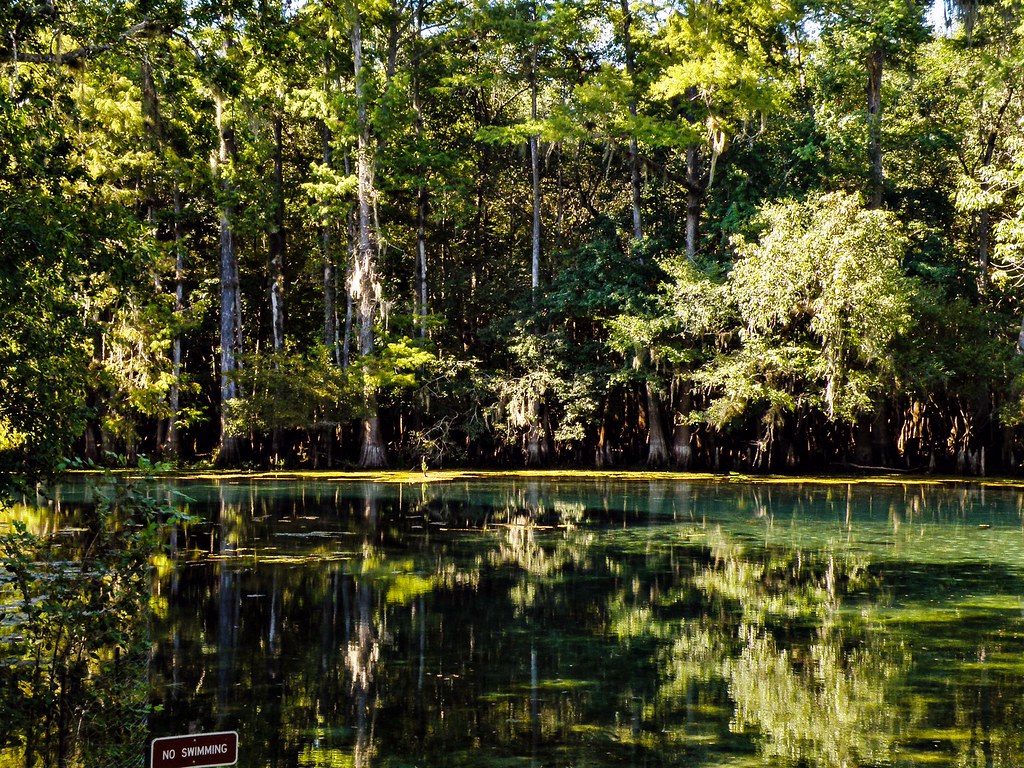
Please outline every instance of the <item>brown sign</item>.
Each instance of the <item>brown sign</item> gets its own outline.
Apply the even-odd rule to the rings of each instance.
[[[151,745],[151,768],[205,768],[236,765],[238,756],[238,736],[236,731],[166,737],[154,739]]]

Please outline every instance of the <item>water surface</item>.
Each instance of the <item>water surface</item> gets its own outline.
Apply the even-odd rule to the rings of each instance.
[[[242,480],[180,482],[193,522],[179,529],[154,586],[149,737],[195,731],[238,730],[241,766],[882,766],[1024,766],[1024,496],[1019,489],[937,484],[832,484],[520,479],[418,483]],[[89,495],[71,485],[59,496],[65,513]]]

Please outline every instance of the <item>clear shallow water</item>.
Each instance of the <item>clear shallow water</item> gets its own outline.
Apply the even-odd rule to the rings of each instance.
[[[152,737],[202,730],[238,730],[242,766],[1024,766],[1024,495],[1020,490],[936,485],[844,485],[485,479],[414,485],[324,481],[182,482],[194,522],[181,529],[154,586],[153,652],[149,667]],[[59,495],[66,511],[88,495],[68,486]]]

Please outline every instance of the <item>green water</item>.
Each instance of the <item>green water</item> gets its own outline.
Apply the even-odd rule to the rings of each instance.
[[[241,766],[550,766],[1024,766],[1024,495],[1020,490],[934,485],[827,485],[514,479],[408,485],[325,481],[181,482],[194,521],[176,532],[174,553],[154,585],[150,738],[196,731],[238,730]],[[63,489],[65,508],[83,497],[80,488]]]

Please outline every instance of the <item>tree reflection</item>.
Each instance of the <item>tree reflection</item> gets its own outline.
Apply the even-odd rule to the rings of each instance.
[[[895,704],[900,677],[909,668],[909,655],[868,637],[868,647],[846,648],[843,631],[823,631],[806,649],[780,648],[778,642],[761,628],[746,626],[742,628],[743,649],[738,658],[729,659],[722,668],[735,704],[734,729],[740,732],[750,728],[756,729],[764,756],[775,765],[812,765],[833,768],[890,763],[902,728],[910,727]]]
[[[664,655],[665,682],[659,695],[670,700],[685,696],[689,708],[694,689],[717,677],[727,684],[733,712],[729,725],[732,732],[753,734],[765,763],[781,766],[819,766],[826,768],[887,764],[893,759],[900,737],[914,726],[897,702],[913,660],[905,645],[882,632],[872,620],[870,603],[847,607],[846,598],[879,590],[879,578],[872,575],[863,556],[832,551],[762,550],[748,553],[719,529],[710,533],[712,560],[694,576],[694,584],[704,595],[709,610],[687,623]]]
[[[249,766],[527,765],[719,766],[729,764],[838,768],[948,757],[947,764],[1011,766],[1022,753],[1014,706],[1024,675],[1007,667],[1024,622],[1016,605],[1018,635],[961,631],[949,617],[900,621],[950,570],[929,565],[937,540],[922,533],[930,524],[968,544],[961,496],[938,505],[897,489],[866,499],[846,485],[815,490],[651,483],[649,488],[619,482],[544,484],[530,478],[499,483],[309,484],[301,494],[279,485],[227,487],[203,501],[216,526],[193,526],[177,567],[161,587],[169,602],[154,661],[154,692],[166,709],[154,719],[159,734],[221,726],[239,730]],[[957,667],[947,650],[940,665],[918,649],[934,636],[956,638],[977,675]],[[898,566],[909,553],[922,558],[905,566],[925,576],[911,594]],[[981,594],[989,576],[981,573],[962,593]],[[868,549],[864,540],[885,535],[886,548]]]

